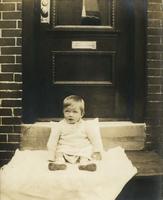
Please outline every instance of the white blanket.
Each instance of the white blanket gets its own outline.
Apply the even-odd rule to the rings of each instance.
[[[15,154],[10,162],[6,165],[0,170],[1,187],[0,188],[0,199],[3,200],[114,200],[118,195],[128,181],[137,173],[137,169],[133,166],[131,162],[127,157],[124,151],[121,147],[117,147],[106,151],[103,155],[103,159],[97,163],[97,171],[93,172],[83,171],[78,170],[78,165],[69,164],[67,169],[63,171],[49,171],[48,168],[47,155],[47,151],[32,151],[28,150],[22,151],[16,150]]]

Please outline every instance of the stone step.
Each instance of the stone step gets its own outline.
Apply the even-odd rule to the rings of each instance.
[[[113,147],[120,146],[126,150],[143,150],[145,145],[146,136],[145,131],[145,127],[146,127],[144,123],[136,123],[128,122],[124,121],[126,122],[99,122],[100,130],[104,147],[105,151],[106,150]],[[34,150],[39,149],[46,149],[46,146],[47,142],[50,132],[52,124],[51,122],[38,122],[34,124],[22,124],[21,150],[22,149],[30,149]]]
[[[144,149],[146,136],[145,131],[145,127],[146,127],[144,123],[140,123],[124,122],[100,122],[100,130],[103,142],[104,148],[105,149],[112,148],[116,146],[120,146],[126,150],[142,150]]]

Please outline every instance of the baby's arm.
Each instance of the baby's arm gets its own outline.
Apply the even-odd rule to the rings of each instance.
[[[59,131],[57,126],[54,127],[54,125],[51,129],[51,131],[48,142],[47,141],[48,156],[48,160],[51,161],[55,161],[56,148],[57,148],[58,141],[60,136]]]
[[[103,146],[101,137],[100,130],[98,126],[98,124],[93,123],[95,122],[91,123],[86,122],[86,130],[88,138],[89,139],[91,144],[92,144],[93,148],[92,158],[96,160],[101,160],[102,158]]]

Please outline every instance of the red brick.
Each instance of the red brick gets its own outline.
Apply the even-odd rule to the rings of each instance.
[[[5,126],[1,125],[0,128],[0,133],[12,133],[13,131],[13,130],[12,126]]]
[[[3,118],[2,116],[2,123],[3,125],[7,125],[12,124],[10,125],[16,124],[14,125],[18,124],[21,124],[22,120],[21,122],[21,118],[17,117],[7,117]]]
[[[22,21],[18,21],[18,28],[22,28]]]
[[[20,100],[2,100],[2,104],[1,102],[2,107],[21,107],[22,105],[22,101]]]
[[[13,29],[11,30],[2,30],[2,37],[21,37],[22,33],[22,30],[17,30]]]
[[[16,21],[0,21],[0,28],[16,28]]]
[[[148,77],[148,83],[151,84],[161,84],[163,80],[162,77]]]
[[[22,72],[22,65],[15,64],[5,65],[2,64],[2,72]]]
[[[161,70],[159,68],[153,69],[149,68],[148,71],[148,76],[161,76]]]
[[[160,132],[162,132],[163,128],[163,126],[152,126],[147,129],[147,130],[152,133],[153,132],[156,134],[153,134],[152,139],[154,137],[158,137],[159,140],[159,138],[163,137],[163,135],[160,137]]]
[[[163,29],[161,28],[148,28],[147,33],[149,35],[158,35],[162,36],[163,32]]]
[[[146,105],[148,108],[148,110],[159,111],[163,111],[163,106],[162,102],[147,102],[147,105]]]
[[[163,123],[163,117],[159,117],[161,118],[159,119],[161,126]]]
[[[17,38],[17,44],[18,46],[22,46],[22,38]]]
[[[22,13],[20,12],[4,12],[3,15],[3,19],[21,19],[22,17]]]
[[[22,74],[15,74],[15,79],[14,77],[15,82],[22,82]]]
[[[161,27],[161,22],[158,18],[157,20],[153,19],[154,20],[149,20],[148,23],[148,27],[152,27],[150,28],[154,27],[152,28],[157,27],[157,28]]]
[[[0,45],[3,46],[10,46],[15,45],[15,39],[11,38],[13,39],[9,38],[0,38]]]
[[[0,56],[0,63],[14,63],[15,61],[15,57],[13,56]]]
[[[8,134],[8,142],[20,142],[20,134]]]
[[[16,133],[21,133],[22,126],[20,125],[14,125],[13,128],[13,132]]]
[[[12,54],[10,55],[15,54],[21,54],[22,50],[21,51],[21,47],[2,47],[1,50],[1,54],[4,55],[2,54],[6,55],[5,54],[9,55]]]
[[[163,69],[161,69],[161,75],[163,78]]]
[[[154,12],[148,12],[148,17],[151,19],[162,19],[163,18],[163,14],[160,10],[160,12],[157,11],[157,12],[152,11]]]
[[[161,52],[160,55],[160,60],[163,60],[163,52]]]
[[[148,98],[147,96],[148,101],[163,101],[163,94],[148,94]]]
[[[152,126],[158,126],[156,125],[160,124],[160,119],[159,118],[149,117],[151,116],[146,116],[145,123]]]
[[[163,51],[163,45],[161,44],[156,44],[158,45],[154,44],[151,44],[153,45],[148,45],[147,48],[147,50],[152,51]]]
[[[148,11],[161,11],[161,4],[156,3],[154,4],[149,4],[148,7]]]
[[[21,90],[22,88],[22,84],[18,83],[0,83],[0,90]]]
[[[1,100],[3,98],[21,98],[22,96],[22,92],[20,91],[9,91],[5,90],[7,91],[0,91],[0,96]]]
[[[152,118],[158,119],[157,118],[159,119],[162,115],[163,117],[163,110],[158,110],[160,109],[156,110],[151,110],[147,109],[146,114],[148,116]]]
[[[18,3],[17,6],[17,10],[20,11],[22,10],[22,3]]]
[[[152,132],[148,130],[146,130],[148,134],[146,134],[146,141],[151,141],[152,139]]]
[[[147,59],[151,59],[154,60],[152,59],[159,60],[161,59],[161,54],[156,52],[148,52],[147,57]]]
[[[5,134],[0,134],[0,141],[3,142],[7,142],[7,135]]]
[[[16,63],[19,63],[17,64],[22,63],[22,56],[16,56]]]
[[[161,25],[163,28],[163,20],[161,20]]]
[[[161,92],[161,87],[157,85],[149,85],[148,88],[148,93],[151,94],[156,94]]]
[[[13,81],[13,74],[9,74],[3,73],[1,74],[0,75],[0,80],[3,81]]]
[[[148,36],[147,42],[149,43],[147,44],[152,44],[150,43],[155,44],[160,44],[161,42],[161,40],[159,36]]]
[[[22,114],[22,109],[14,108],[14,116],[21,116]]]
[[[3,116],[11,116],[12,114],[12,110],[11,109],[1,108],[0,109],[0,115]]]
[[[151,68],[161,68],[162,67],[163,69],[163,61],[154,60],[152,61],[148,61],[148,67]]]
[[[0,11],[11,11],[15,10],[15,4],[13,3],[0,3]]]

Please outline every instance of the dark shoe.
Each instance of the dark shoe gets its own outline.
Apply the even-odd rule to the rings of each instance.
[[[79,169],[81,170],[92,171],[96,171],[96,164],[92,163],[93,164],[83,165],[79,165]]]
[[[65,170],[67,168],[66,164],[58,164],[54,163],[50,163],[48,164],[48,168],[50,171],[61,170]]]

